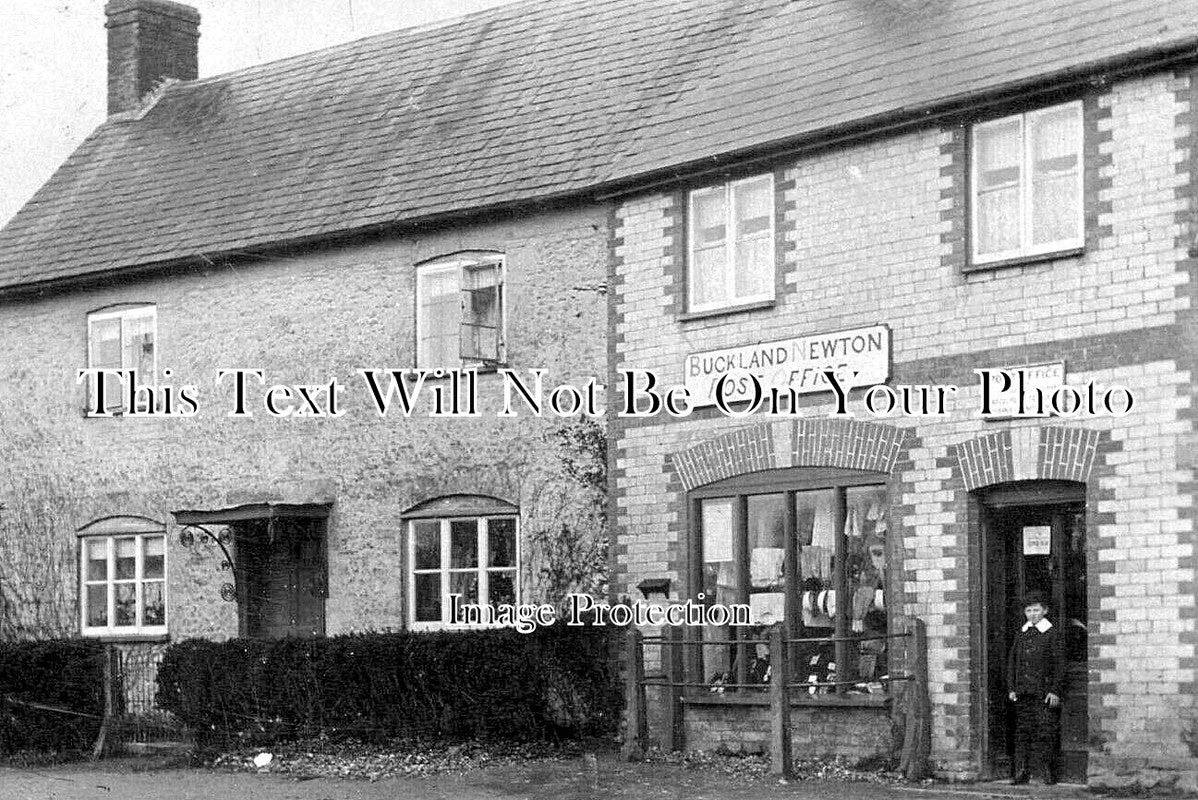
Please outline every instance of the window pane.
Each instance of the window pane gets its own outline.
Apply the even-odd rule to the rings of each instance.
[[[716,603],[729,604],[737,602],[737,593],[733,539],[734,498],[701,501],[701,517],[704,570],[703,602],[709,606]],[[703,646],[702,650],[705,678],[708,683],[731,682],[735,645]],[[704,626],[702,635],[705,641],[725,642],[732,637],[731,629],[726,626]]]
[[[1019,249],[1021,241],[1022,118],[1016,118],[977,127],[974,136],[976,224],[974,235],[978,255],[985,255]]]
[[[420,622],[441,622],[441,574],[416,574],[414,578],[415,600],[415,621]]]
[[[1029,130],[1033,168],[1036,173],[1047,171],[1072,171],[1076,166],[1078,155],[1077,149],[1080,138],[1081,115],[1079,106],[1072,106],[1029,116]]]
[[[750,597],[751,617],[754,624],[769,625],[783,621],[784,587],[784,537],[786,496],[781,494],[751,496],[747,499],[748,509],[748,544],[750,559]]]
[[[1029,116],[1029,132],[1031,143],[1032,176],[1031,221],[1033,245],[1080,239],[1081,234],[1081,198],[1078,178],[1081,156],[1079,150],[1081,118],[1080,108],[1075,106]]]
[[[155,380],[154,371],[155,324],[153,315],[143,313],[125,317],[123,325],[124,351],[123,364],[124,368],[135,368],[138,372],[140,382],[151,383]]]
[[[135,538],[121,538],[115,540],[115,579],[120,580],[134,579],[136,575],[136,559],[137,543]]]
[[[121,321],[119,317],[114,317],[91,322],[89,326],[90,366],[96,368],[120,369],[122,365],[121,330]],[[122,387],[119,378],[113,374],[105,378],[105,405],[109,408],[120,405]],[[89,396],[89,403],[93,400]]]
[[[693,305],[699,306],[727,299],[725,285],[726,251],[722,245],[718,247],[693,251],[690,276],[692,300]]]
[[[695,247],[709,247],[715,245],[722,245],[726,237],[726,214],[724,193],[722,189],[714,191],[692,194],[692,203],[694,242]]]
[[[450,596],[460,595],[459,605],[478,604],[478,572],[470,571],[468,572],[456,572],[450,573]]]
[[[500,604],[516,604],[515,581],[515,571],[503,571],[492,571],[488,573],[489,587],[489,603],[494,606]]]
[[[415,551],[415,569],[439,569],[441,565],[441,546],[440,523],[436,521],[422,521],[414,523]]]
[[[1022,160],[1021,121],[1018,117],[1006,121],[982,126],[975,129],[975,157],[977,161],[977,171],[978,189],[983,190],[1000,186],[1007,186],[1018,182],[1020,178],[1020,165]]]
[[[889,533],[889,509],[885,487],[852,487],[846,490],[846,590],[849,594],[850,630],[866,638],[887,633],[887,617],[885,611],[886,565],[886,539]],[[864,682],[874,682],[887,671],[886,658],[887,652],[886,639],[863,638],[855,648],[855,663],[850,664],[857,678]]]
[[[829,591],[834,589],[832,567],[835,546],[834,535],[833,505],[836,489],[796,492],[795,501],[796,533],[799,547],[800,599],[802,623],[807,628],[831,628],[830,601]]]
[[[755,235],[769,232],[773,208],[771,188],[771,182],[768,177],[749,182],[736,184],[732,187],[737,240]]]
[[[115,585],[115,626],[136,626],[136,583],[120,583]]]
[[[473,567],[478,566],[478,523],[474,520],[459,520],[450,523],[451,546],[450,566],[454,568]]]
[[[516,548],[515,519],[510,518],[504,519],[488,519],[488,567],[500,567],[515,566],[516,560]]]
[[[1037,244],[1078,240],[1081,236],[1080,194],[1077,176],[1073,174],[1057,178],[1036,180],[1033,185],[1032,204],[1032,243]]]
[[[1011,188],[995,190],[977,195],[976,229],[977,253],[983,255],[1018,249],[1020,242],[1020,188],[1016,186]]]
[[[98,320],[93,320],[90,324],[90,339],[91,367],[120,368],[122,364],[121,359],[121,323],[119,317]]]
[[[143,584],[143,624],[148,626],[153,625],[165,625],[164,583],[160,581],[151,581]]]
[[[733,498],[704,500],[701,505],[701,515],[704,570],[704,591],[707,602],[735,602],[736,592],[734,568],[733,527]]]
[[[755,297],[773,294],[774,273],[773,264],[773,242],[767,235],[736,242],[736,266],[734,278],[736,298]]]
[[[455,366],[460,363],[459,346],[459,330],[462,300],[459,295],[459,272],[456,266],[448,269],[422,270],[419,274],[418,281],[420,325],[419,335],[420,343],[419,359],[421,367],[440,367]]]
[[[108,625],[107,612],[107,585],[90,585],[86,587],[87,607],[87,625],[91,627],[102,627]]]
[[[461,333],[463,340],[460,355],[469,358],[496,359],[499,355],[499,336],[501,324],[501,298],[500,269],[498,264],[487,264],[465,268],[463,276],[463,303],[464,313]]]
[[[164,578],[164,537],[155,536],[143,538],[144,556],[143,577],[147,579]]]
[[[108,541],[104,539],[89,539],[86,543],[87,560],[86,581],[104,581],[108,580],[107,567],[107,549]]]

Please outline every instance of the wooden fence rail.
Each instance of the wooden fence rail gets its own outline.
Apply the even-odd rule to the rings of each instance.
[[[625,665],[626,715],[627,727],[622,754],[629,759],[642,758],[649,741],[646,690],[648,686],[661,687],[665,693],[668,745],[672,751],[684,749],[684,694],[687,689],[706,688],[706,684],[686,680],[684,667],[686,647],[724,646],[729,643],[684,639],[681,628],[667,628],[661,636],[646,637],[634,627],[629,627],[626,641]],[[928,688],[926,627],[922,620],[912,618],[904,632],[869,638],[906,639],[906,673],[889,677],[896,715],[901,719],[903,734],[899,769],[907,779],[917,780],[927,776],[930,750],[931,714]],[[768,685],[770,715],[769,750],[772,773],[784,777],[791,775],[793,759],[791,749],[791,693],[792,689],[818,686],[839,689],[853,685],[854,681],[795,682],[789,680],[790,668],[788,661],[791,646],[797,643],[821,642],[844,648],[851,637],[788,638],[779,624],[771,630],[767,639],[757,640],[736,639],[734,643],[742,645],[750,641],[768,645],[770,662]],[[661,647],[661,673],[646,677],[644,651],[647,644]],[[723,683],[723,689],[762,689],[761,684]]]

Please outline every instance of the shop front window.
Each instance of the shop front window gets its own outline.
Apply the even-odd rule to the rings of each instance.
[[[887,538],[891,523],[886,487],[863,473],[824,475],[821,479],[804,478],[792,470],[778,475],[758,474],[759,485],[748,485],[743,478],[697,491],[694,500],[701,565],[697,590],[706,604],[744,604],[750,607],[750,627],[708,626],[703,629],[702,674],[710,692],[724,692],[729,684],[764,683],[768,674],[768,649],[760,643],[771,626],[782,623],[790,639],[830,638],[828,642],[796,642],[791,653],[792,682],[825,684],[809,692],[880,692],[887,672],[886,639]]]

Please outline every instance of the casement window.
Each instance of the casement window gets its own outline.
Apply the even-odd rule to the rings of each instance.
[[[790,637],[834,637],[846,639],[839,643],[806,643],[797,646],[792,681],[837,684],[836,690],[882,691],[879,683],[886,674],[886,632],[887,540],[891,529],[886,487],[878,483],[880,475],[824,470],[812,476],[799,469],[734,478],[692,493],[693,532],[698,566],[694,596],[700,592],[706,604],[747,604],[750,609],[751,627],[710,626],[703,628],[702,679],[714,691],[723,691],[722,684],[764,682],[766,665],[754,646],[736,644],[738,639],[761,639],[767,626],[785,622]]]
[[[971,198],[972,262],[979,264],[1077,249],[1084,246],[1083,185],[1083,114],[1081,101],[1005,117],[973,126],[971,140]]]
[[[504,271],[504,255],[495,252],[469,251],[435,259],[416,266],[416,294],[417,366],[430,369],[496,365],[506,362]]]
[[[165,530],[156,522],[134,517],[118,517],[99,521],[80,530],[81,631],[84,636],[161,635],[167,632],[166,572],[166,547]]]
[[[518,519],[515,506],[494,498],[461,495],[429,501],[407,512],[408,620],[413,630],[445,629],[455,623],[453,596],[459,596],[458,605],[476,604],[482,606],[518,603],[519,595],[519,552]]]
[[[688,311],[699,312],[773,299],[775,290],[774,219],[774,195],[773,176],[767,174],[690,192],[688,207]]]
[[[102,310],[88,314],[88,367],[136,371],[138,385],[152,384],[156,381],[157,365],[156,305],[137,305]],[[105,380],[105,406],[109,409],[121,407],[123,401],[122,384],[118,376],[110,375]],[[88,397],[89,408],[94,408],[93,398]]]

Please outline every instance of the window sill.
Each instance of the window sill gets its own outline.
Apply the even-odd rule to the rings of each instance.
[[[891,697],[885,694],[872,694],[850,693],[841,695],[829,694],[810,695],[800,690],[791,690],[790,703],[791,707],[852,707],[885,708],[891,703]],[[749,692],[717,694],[712,693],[683,696],[682,701],[686,705],[705,706],[731,705],[768,706],[770,701],[769,692]]]
[[[771,309],[776,306],[776,300],[771,299],[700,311],[693,311],[683,312],[678,315],[678,319],[683,322],[687,322],[762,310]]]
[[[413,369],[428,369],[429,373],[425,375],[425,383],[432,383],[449,382],[453,373],[462,374],[472,371],[479,375],[497,374],[499,370],[511,368],[508,362],[495,362],[484,364],[463,364],[453,367],[443,367],[425,368],[417,367]],[[431,374],[436,368],[445,371],[442,375],[438,376]]]
[[[93,633],[82,633],[81,637],[86,640],[95,641],[107,644],[138,643],[164,643],[169,641],[170,637],[169,633],[107,633],[103,634]]]
[[[1070,249],[1032,255],[1014,257],[1005,259],[980,263],[969,262],[962,267],[962,271],[967,274],[1031,265],[1056,260],[1081,256],[1086,252],[1083,246]]]

